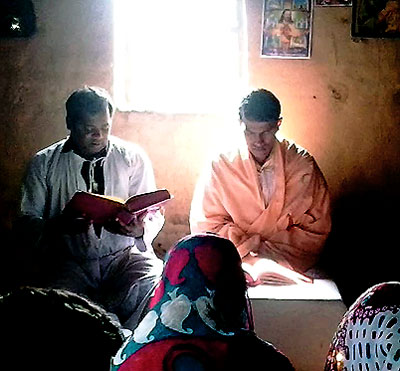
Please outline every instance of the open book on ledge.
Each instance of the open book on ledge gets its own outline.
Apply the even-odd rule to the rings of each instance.
[[[248,286],[256,286],[261,284],[272,285],[291,285],[301,283],[313,283],[313,279],[291,269],[283,266],[274,261],[269,259],[262,258],[257,260],[253,265],[245,262],[242,263],[242,267],[246,274],[246,278]]]
[[[125,201],[119,198],[92,193],[84,191],[77,191],[66,205],[62,213],[73,215],[84,215],[96,224],[104,224],[110,220],[117,218],[126,224],[130,224],[135,217],[140,214],[152,210],[156,210],[174,197],[165,188],[154,191],[135,195],[130,197]]]

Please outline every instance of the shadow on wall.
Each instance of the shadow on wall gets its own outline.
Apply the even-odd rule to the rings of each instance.
[[[0,264],[0,290],[4,290],[14,286],[16,281],[14,270],[14,262],[15,258],[14,253],[14,240],[12,237],[10,230],[0,225],[0,231],[2,243],[1,255]]]
[[[398,259],[399,229],[398,215],[400,204],[399,177],[387,177],[387,183],[382,185],[372,185],[359,181],[351,187],[352,190],[342,196],[333,204],[332,219],[332,231],[327,241],[325,250],[322,259],[322,265],[338,286],[343,298],[344,303],[349,306],[368,288],[375,284],[386,281],[400,280],[400,275]]]

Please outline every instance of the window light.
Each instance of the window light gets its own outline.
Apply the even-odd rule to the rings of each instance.
[[[247,83],[247,48],[244,35],[245,23],[244,0],[145,0],[114,0],[114,97],[119,110],[152,111],[167,113],[209,113],[218,112],[237,102]]]

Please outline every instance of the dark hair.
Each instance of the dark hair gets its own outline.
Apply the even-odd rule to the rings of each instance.
[[[110,116],[112,116],[114,112],[114,106],[111,98],[108,92],[104,89],[99,87],[95,87],[85,86],[84,88],[74,91],[69,97],[66,102],[67,121],[73,122],[82,118],[82,115],[93,115],[108,109]]]
[[[291,9],[284,9],[279,20],[279,23],[282,23],[284,20],[284,14],[286,11],[290,11],[291,12]],[[292,15],[291,13],[290,18],[289,23],[294,23],[293,18],[292,20]]]
[[[252,91],[249,95],[242,100],[241,105],[239,109],[239,114],[240,120],[246,119],[251,121],[264,122],[276,121],[279,120],[281,112],[281,106],[279,101],[275,95],[271,92],[265,89],[260,89],[258,90]]]
[[[65,290],[28,287],[21,287],[0,295],[0,332],[3,342],[0,352],[3,367],[5,361],[11,369],[23,369],[27,366],[44,370],[63,370],[67,369],[80,370],[92,369],[100,371],[109,369],[110,360],[122,344],[124,339],[119,322],[101,307],[85,298]]]

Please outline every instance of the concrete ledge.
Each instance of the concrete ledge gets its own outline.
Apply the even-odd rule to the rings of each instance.
[[[343,315],[347,309],[343,303],[337,288],[332,280],[315,280],[313,284],[303,284],[288,286],[257,286],[248,290],[249,296],[253,310],[256,332],[259,337],[271,343],[288,356],[297,371],[319,371],[323,369],[330,342]]]
[[[248,290],[249,299],[271,299],[294,300],[324,300],[341,301],[342,299],[337,287],[335,283],[328,279],[316,279],[313,284],[305,283],[298,284],[296,285],[280,286],[260,285],[255,287],[250,287]]]

